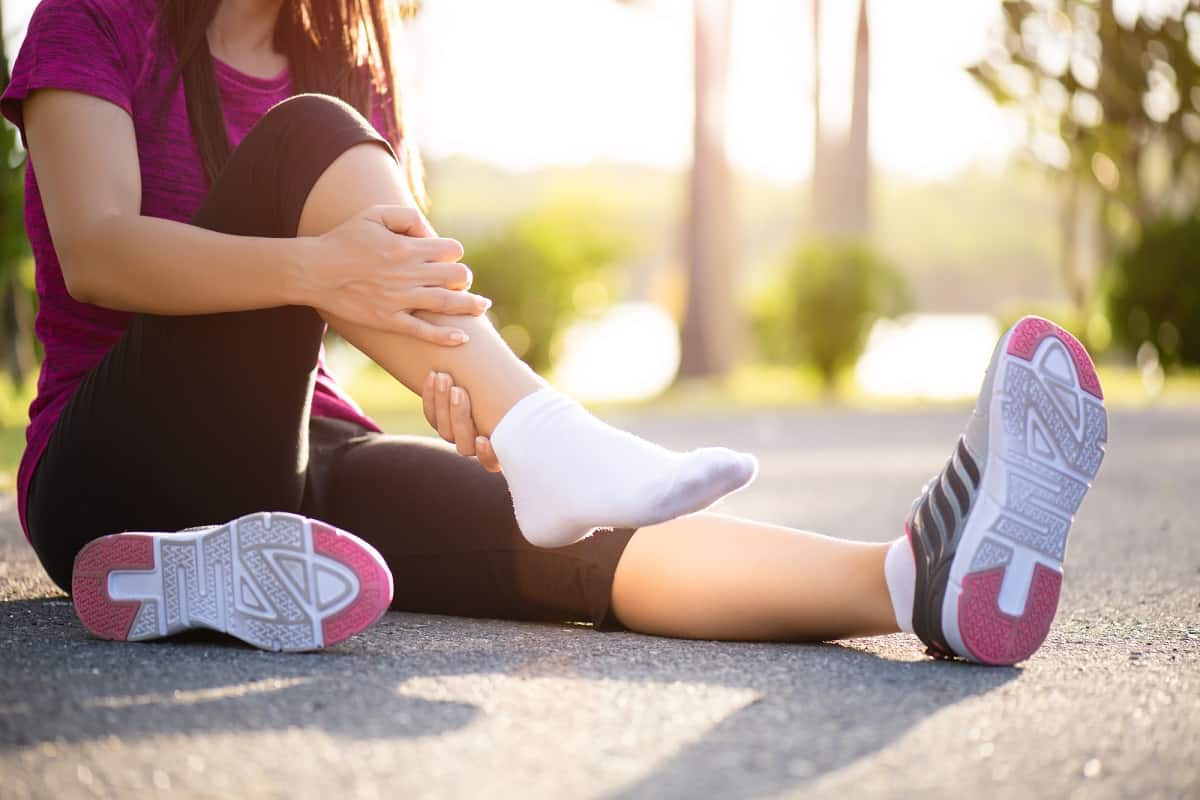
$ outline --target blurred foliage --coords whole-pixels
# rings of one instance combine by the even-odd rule
[[[1095,239],[1097,269],[1102,273],[1112,258],[1159,216],[1187,216],[1200,205],[1200,0],[1116,4],[1111,0],[1002,0],[1003,24],[995,50],[968,71],[1001,103],[1023,108],[1027,121],[1027,147],[1034,158],[1062,179],[1060,228],[1063,247],[1061,262],[1065,287],[1076,308],[1089,317],[1096,289],[1106,282],[1087,265],[1088,251],[1081,237],[1080,220],[1095,216],[1101,223]]]
[[[751,313],[755,338],[762,355],[770,362],[794,364],[809,362],[818,370],[827,391],[835,390],[838,371],[851,365],[861,352],[872,324],[878,317],[898,314],[909,305],[907,286],[901,274],[866,244],[847,240],[806,243],[796,249],[785,261],[775,282],[764,289],[754,301]]]
[[[36,296],[34,291],[28,243],[23,224],[23,196],[24,152],[19,143],[16,128],[0,119],[0,360],[15,385],[23,385],[27,377],[36,367],[35,345],[32,321]],[[10,77],[8,63],[0,36],[0,94],[7,87]]]
[[[1158,220],[1147,227],[1136,244],[1114,261],[1108,297],[1108,308],[1115,339],[1133,351],[1146,342],[1154,344],[1165,366],[1200,365],[1200,217],[1194,216],[1180,221]]]
[[[0,122],[0,275],[6,276],[18,268],[21,261],[29,255],[28,244],[23,224],[22,203],[23,171],[23,152],[18,144],[16,129],[6,122]]]
[[[1047,301],[1063,299],[1062,288],[1045,278],[1056,266],[1058,244],[1054,197],[1047,174],[1026,168],[995,173],[972,169],[937,183],[924,183],[881,172],[872,177],[872,240],[910,281],[914,301],[921,309],[994,312],[997,297],[1016,295]],[[595,198],[603,204],[607,218],[635,247],[629,261],[643,268],[633,281],[680,272],[679,210],[688,188],[685,175],[647,168],[596,163],[580,167],[556,167],[527,172],[508,172],[489,164],[454,157],[431,164],[434,223],[439,230],[466,241],[490,236],[514,219],[540,206],[547,195]],[[751,288],[770,278],[774,267],[800,237],[814,234],[805,224],[809,214],[804,196],[797,211],[796,186],[740,175],[734,188],[739,220],[742,275]]]
[[[512,349],[535,370],[547,370],[554,359],[557,335],[576,317],[598,315],[611,303],[616,275],[612,267],[628,253],[628,243],[608,221],[604,209],[583,201],[564,200],[546,203],[504,225],[498,232],[475,240],[465,239],[466,260],[475,275],[473,290],[494,300],[491,318]]]
[[[1000,102],[1018,104],[1028,112],[1031,151],[1042,163],[1078,175],[1122,204],[1135,219],[1144,224],[1165,211],[1191,210],[1200,199],[1200,0],[1131,6],[1139,16],[1129,19],[1117,13],[1111,0],[1058,0],[1036,3],[1025,0],[1004,0],[1002,46],[968,71]],[[1156,149],[1170,167],[1160,175],[1149,176],[1147,158]]]

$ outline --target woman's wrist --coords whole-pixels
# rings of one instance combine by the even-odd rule
[[[284,305],[313,306],[313,294],[311,277],[320,241],[318,237],[296,237],[264,240],[276,249],[272,257],[264,261],[275,266],[277,274],[273,276],[281,296]]]

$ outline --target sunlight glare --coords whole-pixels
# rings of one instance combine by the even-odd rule
[[[676,323],[663,309],[654,303],[630,302],[617,304],[602,319],[577,322],[565,332],[563,344],[563,354],[554,371],[553,384],[583,402],[609,402],[645,399],[659,394],[671,384],[679,367],[680,345]]]
[[[641,2],[528,0],[484,4],[475,0],[440,0],[429,4],[399,33],[397,53],[409,127],[430,161],[460,155],[519,171],[603,161],[681,171],[689,164],[692,143],[691,0],[645,0]],[[1001,168],[1024,137],[1020,114],[997,107],[963,69],[986,54],[1000,11],[992,0],[915,0],[905,3],[870,2],[872,73],[870,150],[881,169],[921,180],[942,180],[975,164]],[[730,159],[739,171],[783,184],[806,178],[811,170],[812,130],[811,4],[792,0],[735,0],[731,31],[731,58],[726,118]],[[826,3],[822,12],[823,113],[831,135],[840,136],[848,125],[857,3]],[[16,54],[35,0],[2,0],[9,53]],[[1132,13],[1153,0],[1131,0]]]
[[[403,37],[401,51],[407,108],[419,143],[433,161],[458,154],[517,170],[602,161],[678,170],[688,167],[692,145],[691,0],[647,0],[637,3],[516,0],[501,4],[441,0],[427,5]],[[1021,116],[996,106],[963,68],[985,56],[1000,9],[990,0],[914,0],[908,3],[871,2],[872,80],[870,149],[881,169],[924,180],[942,180],[977,163],[993,168],[1002,166],[1024,136]],[[728,153],[737,170],[783,184],[806,178],[811,169],[812,121],[811,4],[792,0],[735,0],[731,28],[731,58],[726,112]],[[857,3],[825,3],[822,14],[823,115],[831,136],[841,136],[849,124]]]
[[[973,396],[977,393],[999,333],[996,323],[990,316],[981,314],[920,313],[894,320],[882,319],[873,326],[864,352],[855,369],[855,378],[863,392],[876,397],[935,400],[948,400]]]

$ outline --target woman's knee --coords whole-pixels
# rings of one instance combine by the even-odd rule
[[[293,167],[316,161],[327,165],[353,144],[370,141],[389,147],[369,121],[353,106],[336,97],[320,94],[302,94],[283,100],[268,110],[247,135],[235,153],[235,160],[240,151],[247,151],[257,161],[271,161]]]
[[[258,122],[254,129],[263,128],[272,129],[274,133],[298,132],[301,139],[318,134],[322,129],[346,126],[371,128],[371,124],[356,108],[339,98],[324,94],[300,94],[288,98],[271,107]]]
[[[365,209],[378,205],[409,204],[409,195],[403,174],[392,158],[380,148],[365,143],[349,148],[332,161],[314,183],[306,199],[298,221],[297,232],[300,236],[319,235],[328,231]]]
[[[228,233],[267,236],[296,236],[302,207],[317,180],[348,150],[367,142],[378,146],[372,149],[384,151],[384,158],[394,158],[389,144],[356,109],[339,99],[326,95],[309,94],[294,96],[275,105],[263,116],[235,150],[193,220],[194,224]]]

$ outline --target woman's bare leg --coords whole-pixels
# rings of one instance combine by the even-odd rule
[[[566,397],[548,388],[506,345],[486,317],[459,315],[446,318],[420,313],[426,320],[451,324],[467,333],[470,341],[458,346],[436,346],[406,335],[375,329],[337,318],[328,319],[333,328],[417,394],[431,372],[447,373],[470,396],[472,417],[479,432],[488,438],[506,477],[521,533],[532,543],[546,547],[565,546],[584,537],[597,527],[642,527],[702,509],[753,480],[757,467],[753,457],[715,446],[678,454],[609,426]],[[406,203],[411,197],[402,172],[390,154],[374,144],[363,144],[345,151],[318,180],[306,200],[298,230],[300,236],[325,233],[369,206]]]
[[[632,629],[648,633],[695,638],[813,640],[896,631],[883,574],[884,545],[860,544],[714,514],[697,514],[638,530],[619,562],[613,592],[614,607],[621,620]],[[485,436],[517,401],[543,387],[545,383],[511,352],[486,317],[423,315],[427,320],[451,324],[466,331],[471,341],[456,347],[445,347],[339,320],[330,320],[333,327],[417,394],[431,371],[446,372],[468,393],[477,428]],[[410,197],[404,178],[387,152],[375,145],[360,145],[345,152],[317,182],[309,196],[300,221],[299,235],[320,235],[362,209],[377,204],[394,204]]]
[[[468,391],[477,428],[482,435],[489,435],[502,416],[521,398],[545,386],[545,382],[512,352],[485,316],[475,317],[464,315],[449,316],[420,312],[421,317],[438,324],[446,324],[464,330],[471,339],[461,346],[443,346],[333,318],[329,323],[343,336],[418,395],[425,380],[432,370],[451,374],[455,383]],[[349,149],[318,179],[307,200],[299,224],[299,236],[310,236],[324,234],[366,207],[381,204],[398,204],[412,197],[401,171],[387,152],[378,145],[364,144]]]
[[[814,641],[897,632],[897,627],[882,567],[889,544],[858,543],[717,514],[701,513],[637,530],[618,563],[612,593],[614,611],[624,625],[637,632],[684,638],[733,640]]]

